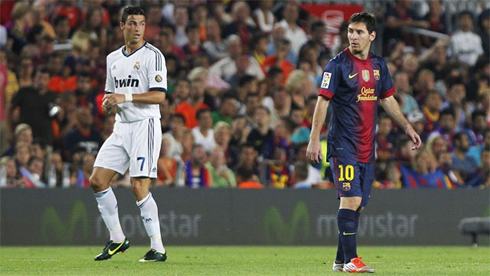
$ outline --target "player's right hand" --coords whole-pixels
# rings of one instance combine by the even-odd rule
[[[310,141],[307,148],[307,153],[306,153],[308,160],[309,160],[315,163],[319,163],[322,158],[321,145],[319,140],[315,139],[310,139]]]

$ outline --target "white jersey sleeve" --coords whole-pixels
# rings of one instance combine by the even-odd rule
[[[167,92],[167,76],[166,65],[164,57],[162,53],[155,47],[147,43],[145,47],[151,51],[148,55],[148,60],[147,65],[148,75],[149,91],[156,91]]]

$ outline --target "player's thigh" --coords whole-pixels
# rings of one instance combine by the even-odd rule
[[[374,162],[370,163],[363,163],[360,170],[361,176],[362,203],[361,203],[360,207],[365,207],[368,203],[370,199],[372,188],[372,187],[374,180],[374,168],[375,170]]]
[[[329,159],[330,165],[332,172],[334,181],[339,197],[362,197],[361,180],[361,176],[359,162],[345,158],[341,157],[333,157]]]
[[[149,118],[133,124],[134,125],[130,154],[130,160],[129,165],[130,177],[155,178],[157,177],[157,163],[160,151],[162,135],[161,129],[160,120],[156,118]]]
[[[127,131],[127,124],[116,123],[113,132],[109,137],[104,143],[98,153],[96,159],[94,163],[94,168],[102,168],[112,170],[122,175],[125,173],[129,165],[129,156],[125,145],[127,142],[129,136]]]

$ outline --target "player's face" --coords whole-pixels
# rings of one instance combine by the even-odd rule
[[[144,15],[129,15],[124,23],[122,22],[120,23],[120,27],[123,31],[124,37],[127,44],[133,45],[137,45],[143,43],[143,38],[144,36],[146,23]]]
[[[362,22],[354,22],[348,25],[348,38],[350,45],[350,49],[353,54],[360,54],[362,53],[367,54],[371,43],[375,38],[375,32],[369,33],[367,29],[366,24]]]

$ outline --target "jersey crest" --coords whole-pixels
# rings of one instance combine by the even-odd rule
[[[369,82],[370,78],[369,70],[362,70],[362,77],[365,82]]]

